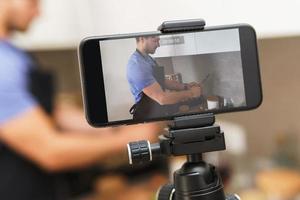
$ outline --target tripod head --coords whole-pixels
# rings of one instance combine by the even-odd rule
[[[208,152],[225,150],[226,149],[225,145],[224,134],[220,129],[220,126],[214,125],[215,121],[215,118],[213,114],[204,114],[202,115],[197,115],[187,116],[175,118],[163,135],[159,135],[159,143],[152,144],[148,141],[131,142],[127,146],[129,154],[129,160],[130,164],[135,164],[147,161],[152,161],[153,157],[158,156],[178,156],[185,155],[190,156],[198,154],[199,155]]]
[[[135,164],[152,161],[155,156],[178,156],[187,155],[187,162],[178,170],[174,174],[174,184],[169,184],[164,186],[159,190],[158,197],[159,200],[165,200],[169,199],[180,200],[214,200],[237,199],[237,197],[233,196],[225,197],[221,178],[214,166],[206,163],[202,159],[202,153],[225,150],[226,149],[225,144],[224,135],[219,126],[215,125],[215,118],[213,114],[205,114],[201,115],[186,116],[175,118],[163,135],[159,135],[159,143],[152,144],[148,141],[131,142],[127,145],[130,164]]]

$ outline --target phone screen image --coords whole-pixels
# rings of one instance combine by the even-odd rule
[[[131,120],[145,121],[153,119],[197,113],[202,113],[215,110],[224,110],[239,107],[247,107],[243,73],[239,28],[232,28],[230,29],[205,31],[201,32],[140,36],[129,38],[99,40],[105,94],[108,122]]]

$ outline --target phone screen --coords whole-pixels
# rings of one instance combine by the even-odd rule
[[[224,110],[239,107],[247,107],[245,91],[243,72],[241,53],[240,36],[238,27],[229,29],[205,31],[200,32],[160,35],[149,35],[118,39],[99,40],[102,71],[103,75],[108,122],[112,122],[128,120],[148,121],[146,120],[175,116],[180,116],[192,113],[200,113],[207,112],[211,110]]]

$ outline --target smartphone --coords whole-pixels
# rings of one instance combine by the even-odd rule
[[[198,31],[168,33],[152,32],[92,37],[83,39],[78,49],[84,104],[87,121],[93,126],[98,127],[140,123],[167,120],[171,120],[175,117],[207,113],[215,114],[248,110],[256,108],[262,103],[262,91],[260,75],[256,33],[250,25],[244,24],[208,27]]]

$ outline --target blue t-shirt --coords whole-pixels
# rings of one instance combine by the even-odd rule
[[[147,87],[156,82],[156,80],[153,75],[153,68],[156,64],[154,60],[149,56],[144,56],[140,53],[136,51],[130,56],[127,66],[127,79],[129,83],[131,92],[133,95],[136,103],[140,101],[141,99],[143,89]]]
[[[32,61],[28,55],[22,51],[11,44],[7,41],[0,40],[0,126],[7,121],[16,116],[35,106],[37,103],[33,97],[30,93],[28,89],[28,75],[30,68],[32,65]]]

